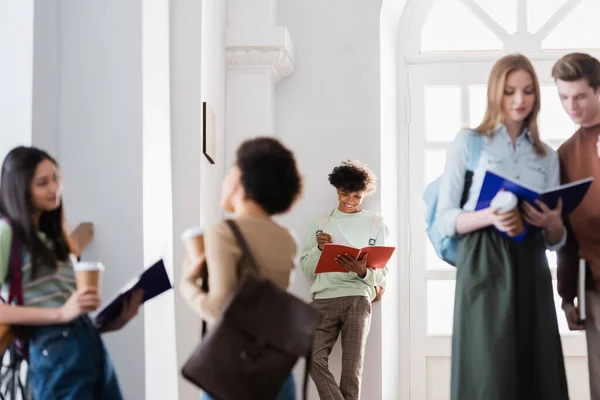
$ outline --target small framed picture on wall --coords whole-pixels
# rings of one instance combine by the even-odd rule
[[[216,137],[215,124],[216,120],[215,115],[212,109],[207,102],[203,102],[203,153],[207,159],[211,164],[215,164],[216,158]]]

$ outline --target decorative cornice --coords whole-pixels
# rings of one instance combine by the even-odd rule
[[[269,71],[273,80],[276,84],[290,75],[294,70],[294,48],[286,28],[282,27],[261,28],[248,27],[241,29],[229,28],[227,35],[226,57],[229,70],[258,71]]]

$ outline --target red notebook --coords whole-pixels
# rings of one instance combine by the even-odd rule
[[[336,262],[336,256],[343,254],[349,254],[359,259],[363,254],[367,254],[367,267],[374,269],[384,268],[395,251],[395,247],[377,246],[370,246],[360,249],[342,245],[327,243],[324,247],[318,262],[315,273],[340,272],[349,272],[346,268]]]

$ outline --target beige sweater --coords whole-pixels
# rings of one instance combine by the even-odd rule
[[[240,269],[248,268],[248,263],[246,259],[242,259],[242,254],[234,235],[226,222],[222,221],[213,227],[205,233],[205,240],[206,256],[209,280],[209,293],[201,291],[196,282],[192,280],[182,280],[180,287],[180,292],[193,309],[197,313],[210,324],[216,320],[222,311],[224,305],[231,294],[238,280],[238,265],[241,261]],[[259,266],[262,275],[284,290],[288,288],[292,272],[295,266],[297,247],[296,241],[287,229],[268,219],[253,217],[237,217],[235,220],[248,244]]]

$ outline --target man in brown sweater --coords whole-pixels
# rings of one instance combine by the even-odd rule
[[[563,300],[562,307],[571,330],[585,330],[587,339],[591,400],[600,400],[600,212],[600,153],[597,146],[600,134],[600,62],[588,54],[572,53],[561,58],[554,66],[552,71],[563,107],[572,120],[581,126],[558,150],[561,167],[561,183],[568,183],[591,176],[595,179],[580,206],[569,216],[567,244],[558,252],[558,291]],[[577,294],[578,270],[579,257],[587,262],[586,285],[586,320],[583,326],[579,322],[579,310],[573,305]]]

